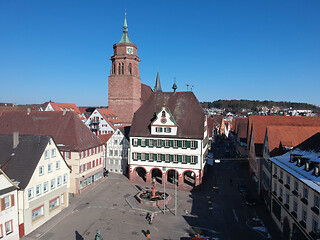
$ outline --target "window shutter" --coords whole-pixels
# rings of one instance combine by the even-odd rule
[[[170,147],[173,147],[173,140],[170,140]]]
[[[157,154],[152,155],[154,156],[154,161],[157,161]]]
[[[3,198],[1,198],[1,204],[0,209],[2,212],[5,208],[5,199]]]
[[[160,132],[164,131],[163,130],[163,128],[161,127],[159,127]]]
[[[132,158],[134,161],[134,153],[132,153]]]
[[[198,141],[195,141],[195,147],[197,150],[198,146]]]
[[[148,146],[149,146],[149,139],[146,139],[145,141],[145,145]]]
[[[195,162],[197,165],[198,161],[198,156],[195,156]]]
[[[14,203],[14,194],[12,194],[11,197],[11,206],[12,208],[15,204]]]
[[[164,147],[165,145],[165,140],[161,140],[161,147]]]
[[[149,153],[146,153],[145,155],[145,159],[148,160],[149,160]]]
[[[180,147],[181,149],[182,145],[182,141],[180,140],[178,140],[178,147]]]
[[[141,146],[141,139],[138,139],[137,143],[138,141],[138,146]]]
[[[173,155],[170,155],[170,162],[173,162]]]
[[[191,142],[189,141],[186,142],[186,147],[189,148],[191,147]]]
[[[134,145],[134,139],[132,139],[132,145]]]
[[[161,155],[162,161],[165,161],[165,154],[163,154]]]
[[[141,153],[138,153],[138,160],[141,160]]]
[[[187,160],[186,158],[188,164],[189,163],[191,162],[191,156],[187,156]]]
[[[157,140],[153,140],[153,145],[154,147],[157,146]]]
[[[182,162],[182,155],[178,155],[178,162]]]

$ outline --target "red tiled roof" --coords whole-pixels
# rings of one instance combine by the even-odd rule
[[[234,127],[234,131],[237,135],[238,131],[238,127],[240,123],[243,123],[248,124],[248,118],[240,117],[236,117],[238,118],[234,118],[235,122],[234,125],[235,123]]]
[[[151,87],[145,84],[142,84],[141,82],[141,100],[143,104],[148,98],[149,98],[153,91],[152,91]]]
[[[292,148],[298,145],[316,133],[320,131],[320,126],[313,127],[305,126],[267,126],[268,139],[270,156],[274,156],[277,155],[280,144],[284,147]],[[279,152],[280,154],[283,152]]]
[[[241,138],[246,139],[247,137],[247,130],[248,124],[244,122],[240,122],[238,125],[237,129],[238,133],[237,133],[239,136],[241,140]]]
[[[113,134],[114,133],[109,133],[107,134],[99,135],[99,137],[102,141],[102,142],[106,143],[111,137]]]
[[[66,109],[68,111],[72,111],[78,114],[81,114],[80,110],[78,108],[75,104],[71,103],[60,103],[50,102],[50,104],[54,110],[55,111],[62,111]]]
[[[116,129],[120,127],[121,126],[114,126],[114,124],[121,123],[123,123],[123,121],[114,113],[112,109],[106,108],[99,108],[97,109],[96,109],[112,127],[114,129]]]
[[[257,144],[263,144],[264,142],[266,127],[270,125],[280,125],[285,126],[283,125],[294,126],[320,126],[320,117],[315,117],[293,116],[249,116],[248,125],[248,142],[251,137],[251,127],[253,126],[254,143]]]
[[[49,135],[53,137],[60,150],[69,151],[80,151],[99,146],[103,144],[100,139],[95,136],[83,122],[79,119],[78,115],[73,112],[67,112],[63,113],[59,112],[51,111],[42,112],[38,111],[33,111],[29,114],[25,111],[5,111],[0,114],[0,134],[11,134],[17,130],[20,134],[34,134]]]

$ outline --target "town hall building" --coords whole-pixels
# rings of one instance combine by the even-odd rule
[[[169,183],[178,183],[178,188],[189,188],[201,184],[205,168],[208,144],[207,119],[198,101],[193,92],[159,92],[155,91],[137,111],[134,115],[129,135],[130,139],[129,166],[129,177],[131,181],[143,181],[149,183],[154,179],[160,184]]]

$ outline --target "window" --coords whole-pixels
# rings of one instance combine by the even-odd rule
[[[157,147],[161,147],[161,139],[157,139]]]
[[[34,187],[28,189],[28,200],[32,199],[34,196],[34,189],[33,188]]]
[[[110,159],[109,161],[110,165],[113,165],[113,159]]]
[[[84,165],[81,165],[80,168],[80,173],[84,172]]]
[[[296,181],[294,181],[294,190],[298,192],[298,182]]]
[[[137,160],[137,152],[134,152],[133,155],[133,160]]]
[[[50,186],[50,188],[51,190],[55,188],[55,178],[53,179],[51,179]]]
[[[319,197],[316,195],[314,195],[314,208],[315,206],[318,210],[319,208]]]
[[[44,193],[48,191],[48,184],[49,186],[48,181],[47,181],[43,183],[43,191]]]
[[[65,152],[65,158],[67,159],[71,159],[71,152]]]
[[[42,195],[41,194],[41,184],[38,184],[36,187],[36,196]]]
[[[56,170],[59,170],[60,168],[60,161],[57,161],[56,164]]]
[[[303,197],[306,199],[308,199],[308,189],[307,188],[303,188]]]
[[[165,146],[167,149],[170,145],[170,144],[169,140],[165,140]]]
[[[178,140],[174,140],[173,142],[173,146],[174,148],[178,148]]]
[[[318,227],[318,222],[317,221],[313,219],[312,222],[312,230],[313,232],[317,232],[319,230]]]
[[[166,117],[166,112],[164,111],[162,111],[162,117]]]
[[[191,163],[194,164],[196,163],[196,158],[198,157],[194,156],[191,156]]]
[[[283,177],[283,172],[284,171],[280,170],[280,178],[282,181]]]
[[[186,159],[186,155],[182,155],[182,163],[186,163],[187,162]]]
[[[290,175],[287,175],[286,183],[290,186]]]
[[[178,155],[174,155],[173,161],[174,163],[178,163]]]
[[[115,138],[114,143],[116,146],[118,143],[118,142]]]
[[[141,153],[141,160],[145,161],[145,153]]]
[[[68,174],[64,174],[63,177],[63,182],[64,184],[68,182]]]
[[[5,229],[6,235],[10,234],[12,231],[12,220],[11,220],[7,222],[5,222]]]
[[[40,166],[39,169],[39,176],[43,175],[44,173],[44,166]]]
[[[49,163],[48,166],[48,173],[52,172],[52,163]]]
[[[293,203],[293,212],[297,213],[298,207],[297,203],[295,200]]]
[[[161,162],[162,160],[162,154],[157,154],[157,162]]]
[[[303,208],[302,211],[302,220],[305,224],[306,223],[307,217],[307,213]]]
[[[115,160],[115,165],[119,165],[119,160]]]
[[[154,159],[154,155],[155,154],[151,153],[150,152],[149,161],[153,161]]]
[[[153,139],[149,139],[149,147],[153,147]]]
[[[138,139],[133,139],[133,146],[137,146],[138,142]]]
[[[58,176],[57,179],[57,186],[61,186],[62,182],[62,176]]]
[[[168,163],[170,162],[170,155],[169,154],[165,154],[165,162]]]
[[[32,221],[34,221],[42,217],[43,215],[44,217],[44,205],[41,205],[41,206],[37,208],[32,210]]]
[[[196,141],[191,141],[191,148],[194,149],[196,148]]]
[[[11,206],[11,201],[10,194],[8,197],[7,195],[4,199],[5,205],[5,209],[12,207]]]
[[[84,167],[84,171],[87,171],[88,170],[88,166],[87,163],[83,165]]]
[[[118,150],[114,150],[114,156],[117,157],[118,155]]]
[[[45,159],[49,159],[49,150],[45,150],[45,154],[44,155]]]
[[[51,157],[56,157],[56,149],[52,149],[51,152]]]
[[[60,206],[60,197],[56,197],[56,198],[50,201],[49,202],[49,211],[51,211],[55,209]]]
[[[277,168],[278,167],[274,166],[274,174],[277,175]]]
[[[186,148],[187,146],[186,142],[187,143],[186,139],[185,141],[184,139],[182,142],[182,148]]]
[[[89,156],[93,155],[92,154],[92,149],[89,149]]]
[[[109,150],[109,156],[113,156],[113,150]]]
[[[279,196],[282,198],[283,196],[283,189],[281,187],[280,185],[280,190],[279,188],[280,192]]]
[[[83,158],[84,157],[84,153],[85,152],[81,151],[80,156],[80,158]]]
[[[274,190],[277,194],[277,184],[278,183],[274,182]]]
[[[288,194],[286,194],[286,204],[288,204],[289,206],[290,202],[290,197],[289,199],[290,195]]]

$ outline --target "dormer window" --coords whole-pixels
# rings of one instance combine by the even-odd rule
[[[307,161],[305,164],[305,170],[308,171],[309,171],[310,165],[309,161],[308,163]]]

